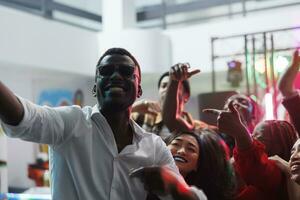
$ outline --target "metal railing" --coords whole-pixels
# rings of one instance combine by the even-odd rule
[[[162,3],[160,4],[148,6],[138,8],[137,15],[137,22],[142,23],[153,20],[157,20],[158,22],[154,24],[149,22],[149,26],[145,25],[142,27],[147,28],[158,27],[167,28],[167,26],[182,24],[186,24],[203,22],[214,19],[219,18],[230,18],[237,15],[245,16],[250,13],[266,10],[288,7],[296,6],[300,5],[300,0],[288,1],[280,1],[256,0],[196,0],[178,4],[170,4],[166,3],[166,0],[162,0]],[[173,21],[167,20],[167,16],[176,15],[177,14],[184,14],[187,16],[191,14],[195,15],[192,17],[184,17],[180,19]],[[196,15],[206,11],[218,8],[224,7],[226,11],[220,12],[215,12],[212,14]]]
[[[52,0],[0,0],[0,5],[2,5],[6,6],[27,12],[33,14],[42,16],[48,19],[51,19],[65,22],[72,25],[79,26],[96,31],[102,30],[101,29],[102,16],[97,14],[80,9],[76,8],[60,3],[56,2]],[[73,16],[88,20],[97,24],[96,28],[88,26],[83,23],[77,23],[73,21],[72,22],[68,21],[64,21],[63,19],[54,18],[56,17],[52,14],[57,11],[58,12],[59,12]]]

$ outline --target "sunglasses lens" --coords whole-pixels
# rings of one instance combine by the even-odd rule
[[[120,66],[119,69],[120,74],[125,77],[129,78],[132,77],[132,76],[134,72],[134,67],[130,66]]]
[[[112,75],[114,71],[114,67],[108,66],[102,66],[104,67],[101,67],[97,70],[99,70],[99,75],[104,76],[111,76]]]
[[[105,77],[112,76],[115,71],[119,71],[117,72],[122,76],[127,78],[131,78],[133,76],[134,72],[134,67],[132,66],[126,65],[122,65],[120,66],[107,66],[99,67],[98,70],[98,74],[101,76]]]

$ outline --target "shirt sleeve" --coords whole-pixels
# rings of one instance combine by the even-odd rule
[[[203,191],[194,186],[190,187],[190,189],[191,193],[192,192],[197,196],[198,200],[207,200],[207,198]]]
[[[280,170],[277,166],[274,161],[268,159],[267,155],[264,151],[264,145],[257,140],[253,140],[252,146],[248,149],[240,151],[235,147],[234,151],[235,167],[238,172],[247,184],[250,184],[257,187],[263,191],[270,192],[279,190],[282,181],[284,177]]]
[[[24,115],[22,121],[16,126],[9,125],[2,122],[3,129],[4,129],[7,136],[11,137],[18,138],[28,141],[52,145],[59,144],[66,140],[70,137],[74,129],[76,129],[80,116],[81,109],[76,106],[70,106],[53,108],[46,106],[40,106],[20,97],[18,97],[24,108]]]
[[[290,117],[292,122],[296,129],[299,136],[300,130],[300,97],[297,91],[295,94],[287,98],[284,98],[282,102],[283,105],[286,109],[289,114]]]
[[[157,136],[156,139],[155,143],[156,145],[155,161],[155,165],[160,166],[166,166],[169,168],[179,176],[181,176],[173,158],[173,157],[170,151],[167,147],[166,145],[161,138]]]

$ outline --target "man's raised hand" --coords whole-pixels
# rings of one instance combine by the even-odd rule
[[[220,132],[227,134],[235,138],[238,137],[239,137],[239,135],[246,131],[247,133],[247,129],[246,128],[241,121],[240,115],[235,106],[239,106],[237,105],[235,105],[234,102],[230,102],[228,106],[228,110],[208,109],[204,109],[203,112],[214,114],[218,116],[217,120],[217,124]]]
[[[170,72],[170,76],[172,80],[181,81],[188,79],[192,76],[200,72],[200,70],[198,69],[194,69],[196,70],[189,71],[190,66],[189,63],[179,63],[171,67]]]

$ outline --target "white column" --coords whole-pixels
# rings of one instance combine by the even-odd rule
[[[171,65],[171,43],[169,37],[163,34],[161,30],[141,29],[136,29],[136,12],[134,2],[134,0],[103,0],[102,16],[103,30],[99,35],[99,57],[106,49],[113,47],[122,47],[130,51],[136,58],[141,66],[142,73],[148,72],[151,73],[163,72],[168,70]]]
[[[102,19],[103,31],[108,32],[117,32],[126,29],[130,29],[135,27],[136,21],[136,12],[135,7],[134,0],[103,0],[102,9]]]

